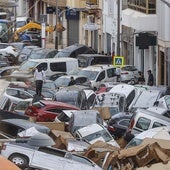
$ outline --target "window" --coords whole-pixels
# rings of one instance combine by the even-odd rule
[[[17,137],[18,132],[20,132],[24,130],[23,128],[19,127],[18,127],[7,122],[5,122],[1,121],[0,126],[0,131],[5,132],[3,133],[7,134],[12,137]]]
[[[130,8],[137,11],[148,14],[156,14],[156,0],[128,0],[128,8]]]
[[[93,94],[89,97],[88,98],[88,106],[90,107],[94,105],[96,95],[94,94]]]
[[[125,127],[127,127],[129,125],[130,121],[130,119],[122,119],[124,120],[120,120],[119,124]]]
[[[49,109],[46,111],[51,112],[58,114],[62,113],[62,110],[67,110],[64,108],[59,108],[61,109],[54,108],[53,109]]]
[[[33,96],[25,92],[21,91],[19,93],[19,98],[24,99],[32,98]]]
[[[153,128],[154,128],[162,126],[167,126],[163,124],[158,122],[154,122],[152,129]]]
[[[100,81],[104,79],[105,77],[105,71],[102,71],[99,75],[96,81]]]
[[[16,97],[20,96],[19,95],[19,91],[14,89],[6,89],[6,93],[11,96]]]
[[[140,117],[137,122],[136,127],[142,130],[148,130],[151,120],[147,119],[143,117]]]
[[[58,62],[54,63],[50,63],[50,67],[51,71],[63,72],[67,72],[66,63],[67,62]]]
[[[47,69],[47,63],[42,63],[37,66],[38,67],[42,67],[45,72]]]
[[[115,70],[116,69],[112,68],[107,70],[107,74],[108,78],[110,78],[116,76],[115,71]]]
[[[163,114],[163,116],[170,118],[170,111],[168,110]]]
[[[85,77],[80,77],[75,80],[77,85],[78,84],[79,84],[87,82],[89,80]]]

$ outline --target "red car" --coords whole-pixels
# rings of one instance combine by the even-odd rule
[[[54,121],[57,115],[58,117],[62,111],[63,110],[81,110],[78,107],[68,104],[60,102],[54,101],[41,100],[41,101],[35,103],[28,107],[25,111],[25,115],[33,117],[35,117],[36,121],[41,122]]]

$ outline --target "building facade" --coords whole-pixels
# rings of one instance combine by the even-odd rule
[[[57,0],[17,0],[18,5],[17,12],[17,16],[31,16],[36,21],[40,21],[40,15],[43,14],[47,15],[47,24],[55,26],[58,21],[65,29],[66,31],[49,33],[47,35],[47,41],[55,43],[55,38],[57,33],[59,48],[63,48],[69,45],[76,43],[85,44],[94,48],[98,52],[104,51],[106,53],[111,53],[116,56],[120,45],[120,55],[125,57],[125,64],[131,64],[136,66],[139,70],[143,71],[146,79],[147,79],[147,70],[151,69],[155,77],[154,82],[155,85],[170,85],[170,33],[169,29],[170,21],[169,19],[170,15],[170,4],[165,0],[114,0]],[[47,7],[49,10],[52,6],[53,12],[47,14]],[[56,11],[58,11],[58,16],[56,15]],[[118,9],[118,4],[120,5]]]

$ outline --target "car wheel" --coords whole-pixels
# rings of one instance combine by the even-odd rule
[[[18,154],[14,154],[10,156],[9,159],[10,161],[14,163],[19,167],[22,169],[26,168],[27,166],[28,168],[29,160],[26,156]]]

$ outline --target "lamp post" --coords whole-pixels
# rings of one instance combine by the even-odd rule
[[[120,56],[120,0],[117,0],[117,56]]]
[[[58,20],[58,0],[56,0],[56,25],[55,38],[55,49],[59,50],[58,49],[58,34],[57,30]]]

